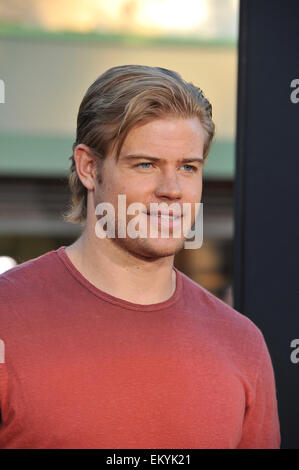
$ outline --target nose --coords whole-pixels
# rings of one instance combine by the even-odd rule
[[[155,193],[156,197],[163,198],[172,199],[170,200],[180,199],[182,196],[182,190],[178,180],[176,172],[170,170],[160,175],[159,180],[157,184]]]

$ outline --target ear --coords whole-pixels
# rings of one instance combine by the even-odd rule
[[[77,174],[79,178],[82,183],[88,190],[92,190],[95,188],[96,174],[96,157],[92,153],[88,146],[84,144],[78,144],[74,151],[74,158],[76,166]]]

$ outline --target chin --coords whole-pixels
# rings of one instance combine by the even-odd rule
[[[159,258],[173,256],[177,253],[183,248],[185,239],[152,239],[138,238],[136,239],[120,239],[122,247],[132,254],[138,256],[149,258]]]

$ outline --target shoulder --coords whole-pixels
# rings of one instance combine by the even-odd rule
[[[204,326],[213,336],[215,341],[236,345],[239,344],[241,349],[246,343],[250,348],[260,353],[264,345],[264,338],[262,332],[254,322],[250,318],[234,309],[216,296],[181,272],[179,272],[182,280],[184,301],[190,313],[200,326]]]
[[[56,251],[52,250],[36,258],[27,261],[16,266],[0,275],[0,302],[16,301],[19,299],[24,299],[24,297],[33,295],[35,290],[39,290],[44,286],[49,285],[49,277],[53,276],[53,272],[55,271],[55,266],[57,267]]]

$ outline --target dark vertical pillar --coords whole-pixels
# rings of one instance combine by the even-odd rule
[[[270,352],[275,372],[282,439],[282,448],[299,448],[299,228],[299,0],[240,0],[239,66],[238,87],[237,146],[235,197],[235,249],[234,286],[235,308],[250,318],[263,332]]]

